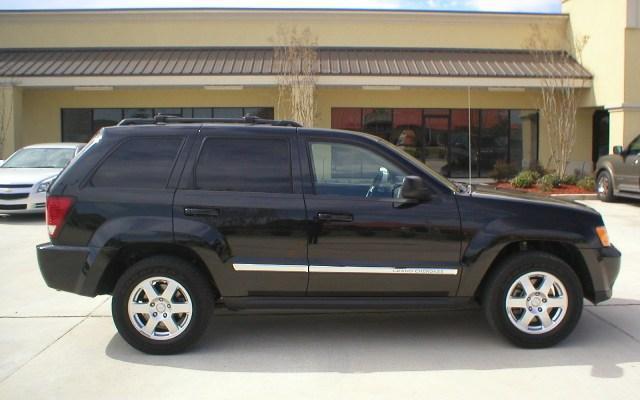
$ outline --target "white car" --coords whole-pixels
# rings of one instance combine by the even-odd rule
[[[13,154],[5,161],[0,161],[0,214],[37,213],[45,212],[46,191],[51,183],[63,169],[78,153],[85,144],[79,143],[53,143],[51,144],[41,144],[24,147]]]

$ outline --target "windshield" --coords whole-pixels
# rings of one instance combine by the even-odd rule
[[[67,164],[74,156],[75,152],[75,148],[27,148],[18,151],[5,162],[0,168],[64,168]]]

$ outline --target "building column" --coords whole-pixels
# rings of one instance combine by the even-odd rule
[[[621,145],[626,147],[636,136],[640,134],[640,107],[621,107],[617,108],[609,109],[610,115],[610,152],[612,152],[613,146]]]
[[[14,86],[0,86],[0,140],[1,144],[0,149],[0,159],[5,159],[15,151],[20,146],[20,136],[22,116],[22,89]]]

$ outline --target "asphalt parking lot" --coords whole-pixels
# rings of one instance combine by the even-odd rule
[[[640,203],[604,204],[594,200],[586,203],[603,213],[613,242],[623,253],[622,271],[614,290],[614,298],[600,306],[586,305],[581,322],[571,337],[553,349],[520,351],[489,330],[479,310],[424,312],[251,315],[222,312],[215,316],[208,332],[199,345],[187,354],[165,357],[145,355],[133,350],[118,336],[110,317],[110,298],[105,296],[92,299],[47,289],[39,273],[33,246],[48,240],[42,217],[0,218],[0,399],[151,398],[284,399],[399,398],[508,398],[537,397],[599,399],[637,399],[640,382]]]

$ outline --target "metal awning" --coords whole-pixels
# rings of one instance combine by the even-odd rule
[[[43,78],[71,78],[93,77],[116,78],[181,77],[195,84],[216,82],[216,80],[192,79],[196,77],[256,77],[255,84],[266,84],[271,81],[263,78],[277,76],[282,70],[274,55],[273,48],[123,48],[119,49],[8,49],[0,50],[0,76],[3,81],[28,82],[44,82]],[[556,56],[552,62],[525,50],[426,49],[368,48],[318,48],[315,69],[320,82],[343,84],[351,77],[356,84],[379,83],[394,84],[394,80],[385,78],[399,78],[398,85],[403,81],[414,82],[416,78],[433,78],[496,79],[537,80],[550,78],[589,81],[593,78],[590,73],[574,59]],[[221,83],[228,84],[234,82],[222,79]],[[380,81],[361,79],[374,77]],[[331,76],[342,79],[331,80]],[[56,79],[50,82],[63,82]]]

